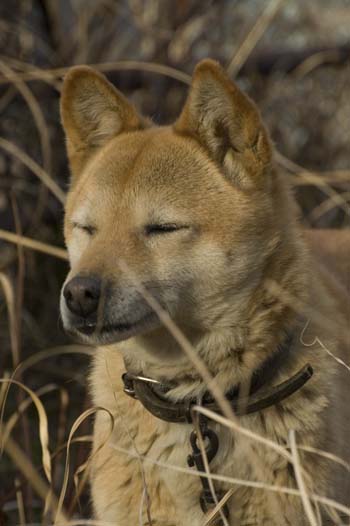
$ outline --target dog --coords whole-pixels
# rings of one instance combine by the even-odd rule
[[[97,347],[90,378],[90,391],[96,410],[90,480],[94,512],[96,519],[120,526],[143,524],[175,526],[200,526],[212,517],[213,524],[276,526],[302,526],[323,512],[326,524],[338,524],[334,513],[345,512],[350,502],[350,477],[346,462],[350,462],[349,281],[350,231],[308,231],[300,226],[297,209],[286,175],[278,173],[271,142],[255,104],[228,77],[219,64],[208,59],[197,64],[186,102],[176,123],[161,128],[139,114],[131,103],[101,74],[85,66],[72,67],[65,79],[60,104],[72,179],[66,203],[64,232],[71,268],[62,289],[60,309],[65,329],[81,341]],[[333,498],[344,507],[326,511],[324,498]],[[211,378],[210,387],[193,363],[193,355]],[[203,471],[208,468],[217,478],[209,485]]]

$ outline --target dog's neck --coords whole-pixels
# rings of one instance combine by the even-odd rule
[[[300,328],[300,312],[296,313],[294,307],[289,305],[289,298],[293,298],[300,304],[307,302],[307,277],[305,273],[305,257],[295,260],[289,246],[289,251],[285,251],[268,262],[268,270],[257,287],[251,301],[246,302],[245,308],[241,307],[242,303],[235,303],[240,306],[227,313],[227,320],[220,320],[220,324],[205,330],[180,324],[179,328],[188,340],[193,352],[202,362],[224,392],[229,390],[232,385],[249,381],[250,377],[285,340],[287,334]],[[124,347],[124,359],[128,370],[138,374],[142,374],[165,383],[174,383],[178,386],[170,392],[174,399],[200,395],[206,390],[206,386],[191,359],[167,328],[162,328],[150,334],[132,338]],[[286,300],[270,288],[270,276],[277,276],[279,290],[286,294]],[[283,274],[276,272],[276,266],[283,269]],[[305,255],[302,250],[292,252]]]
[[[203,364],[224,392],[228,391],[234,385],[250,381],[251,376],[270,357],[286,344],[287,334],[294,334],[300,326],[300,318],[285,309],[284,322],[277,330],[277,322],[274,329],[272,319],[269,324],[270,330],[264,332],[264,339],[256,337],[257,331],[249,331],[246,326],[214,331],[202,334],[198,332],[195,336],[191,330],[190,350]],[[193,363],[190,356],[182,348],[171,335],[165,329],[146,337],[132,339],[124,352],[124,358],[127,370],[137,374],[142,374],[166,384],[175,385],[168,394],[174,399],[181,399],[189,396],[193,397],[202,394],[206,389],[206,385]],[[131,353],[129,345],[134,347]],[[156,354],[152,349],[157,349]]]

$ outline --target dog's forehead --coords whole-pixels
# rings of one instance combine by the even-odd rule
[[[182,201],[194,196],[207,196],[209,190],[226,191],[228,184],[220,174],[215,165],[196,142],[176,135],[170,128],[160,129],[131,133],[115,138],[96,155],[83,174],[74,189],[71,199],[82,204],[80,208],[85,209],[84,202],[89,201],[90,205],[101,203],[110,203],[112,199],[115,204],[130,203],[136,199],[149,200],[156,199],[157,201],[163,198],[170,202]]]

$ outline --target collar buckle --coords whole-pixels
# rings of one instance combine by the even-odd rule
[[[122,376],[122,380],[124,384],[123,390],[125,393],[133,398],[137,399],[134,386],[134,381],[141,382],[141,383],[157,385],[161,386],[162,385],[159,381],[145,376],[132,374],[128,372],[124,372]]]
[[[122,380],[124,385],[123,390],[127,395],[135,399],[136,399],[135,391],[134,388],[134,384],[133,380],[129,375],[129,374],[125,372],[122,376]]]

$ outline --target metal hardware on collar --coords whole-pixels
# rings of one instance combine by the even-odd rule
[[[162,385],[160,381],[147,377],[139,375],[135,375],[128,373],[128,375],[129,379],[134,380],[138,380],[147,383],[155,384],[156,385]]]
[[[133,380],[129,377],[128,373],[123,373],[122,378],[122,379],[124,386],[123,391],[128,395],[134,398],[135,398],[135,393],[133,384]]]
[[[135,393],[133,385],[134,380],[146,383],[148,383],[156,385],[163,385],[158,381],[154,379],[139,375],[134,375],[129,373],[125,373],[122,375],[122,379],[124,384],[124,389],[123,389],[125,393],[134,398],[135,398]]]
[[[201,415],[202,419],[199,428],[203,441],[207,440],[207,444],[205,448],[205,453],[207,458],[208,464],[211,462],[217,453],[219,445],[218,435],[212,430],[208,428],[207,420]],[[213,495],[207,477],[200,476],[202,486],[202,490],[199,499],[200,505],[203,513],[207,513],[213,509],[223,496],[220,492],[215,491],[216,501]],[[196,467],[197,470],[201,472],[205,472],[205,466],[202,452],[197,443],[198,439],[198,435],[196,430],[191,431],[190,440],[192,452],[189,456],[188,454],[187,462],[189,467]],[[229,511],[226,503],[222,509],[223,513],[227,519],[229,515]],[[222,526],[222,518],[216,516],[215,522],[215,526]],[[212,526],[214,523],[211,522]]]
[[[197,401],[190,399],[180,403],[173,403],[167,400],[153,389],[151,383],[146,381],[135,375],[129,375],[129,373],[123,373],[122,378],[124,385],[124,392],[133,398],[138,399],[149,412],[158,418],[169,422],[186,423],[192,423],[191,408]]]

